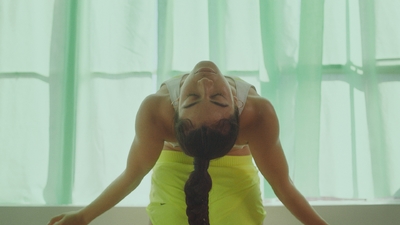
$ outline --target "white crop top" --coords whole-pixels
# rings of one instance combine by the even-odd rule
[[[237,97],[239,101],[243,102],[243,106],[239,108],[239,115],[241,114],[244,107],[246,103],[247,98],[250,88],[254,87],[250,84],[237,77],[230,77],[226,76],[226,78],[232,79],[235,83],[236,89],[236,97]],[[181,82],[184,75],[180,75],[182,76],[177,76],[170,79],[164,82],[163,84],[165,84],[169,92],[171,103],[176,102],[179,97]]]

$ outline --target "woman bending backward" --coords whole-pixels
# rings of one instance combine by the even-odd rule
[[[147,209],[152,225],[188,224],[193,225],[243,225],[261,225],[265,215],[260,194],[257,168],[269,183],[280,200],[296,218],[304,224],[320,225],[327,224],[312,208],[303,196],[296,189],[288,175],[288,166],[279,139],[279,126],[275,112],[269,101],[259,96],[253,87],[245,82],[234,78],[223,76],[216,65],[209,61],[200,61],[189,74],[173,78],[165,82],[156,93],[147,97],[142,103],[136,117],[135,129],[136,133],[128,156],[126,168],[92,203],[78,211],[62,214],[51,219],[48,225],[79,225],[88,224],[94,219],[115,205],[136,188],[147,173],[153,169],[150,203]],[[251,163],[254,158],[255,166]]]

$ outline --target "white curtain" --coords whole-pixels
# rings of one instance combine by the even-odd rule
[[[142,100],[157,89],[162,82],[172,76],[189,71],[200,60],[213,60],[225,74],[240,77],[253,84],[261,94],[274,104],[280,121],[282,142],[290,167],[290,174],[299,190],[310,199],[355,199],[360,200],[393,199],[400,196],[400,140],[398,136],[400,129],[400,29],[398,25],[400,0],[302,0],[112,0],[0,0],[0,204],[88,204],[123,170],[134,132],[135,115]],[[138,188],[120,204],[126,205],[147,205],[150,183],[148,175]],[[264,199],[268,201],[275,198],[268,184],[264,182]]]

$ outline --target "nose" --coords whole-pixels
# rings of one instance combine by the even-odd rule
[[[198,81],[198,85],[201,87],[199,88],[203,90],[205,95],[208,95],[212,89],[214,84],[214,82],[212,80],[205,77],[203,78]]]

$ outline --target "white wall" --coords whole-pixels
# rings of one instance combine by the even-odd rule
[[[400,204],[393,204],[391,205],[346,205],[324,206],[314,206],[315,209],[328,221],[330,225],[400,225]],[[50,207],[44,206],[32,207],[34,206],[23,207],[19,206],[15,207],[6,207],[4,206],[0,208],[0,225],[46,225],[50,218],[63,212],[78,209],[77,207]],[[149,220],[144,207],[115,207],[101,216],[91,223],[91,225],[147,225]],[[296,225],[301,224],[282,206],[266,206],[267,216],[264,225]]]

